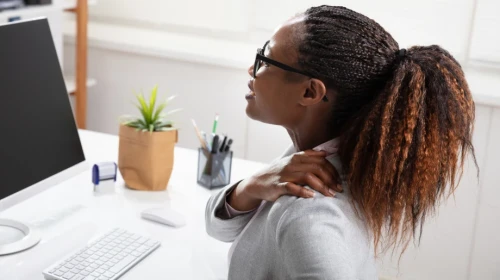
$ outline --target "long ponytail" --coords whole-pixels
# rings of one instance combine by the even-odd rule
[[[342,159],[347,168],[346,173],[348,183],[353,199],[366,218],[374,234],[375,244],[379,244],[382,235],[387,234],[388,246],[401,245],[405,248],[413,235],[419,231],[421,236],[423,222],[428,214],[432,214],[443,195],[453,193],[458,183],[466,156],[470,152],[475,163],[474,149],[471,142],[474,120],[474,104],[462,70],[450,54],[438,46],[413,47],[408,50],[407,55],[397,61],[393,73],[384,89],[366,110],[365,115],[343,134],[344,151]]]

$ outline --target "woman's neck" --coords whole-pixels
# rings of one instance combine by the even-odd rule
[[[338,136],[332,128],[325,122],[303,122],[295,127],[291,128],[287,128],[288,133],[292,141],[296,151],[302,151],[312,149],[316,147],[321,144],[333,139]]]

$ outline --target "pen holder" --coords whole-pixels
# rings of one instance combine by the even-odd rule
[[[207,188],[212,189],[225,186],[229,184],[230,180],[231,173],[232,159],[233,152],[231,151],[219,153],[210,153],[204,149],[199,148],[197,180],[198,184]]]

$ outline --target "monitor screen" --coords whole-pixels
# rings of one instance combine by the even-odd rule
[[[0,26],[0,85],[0,200],[69,168],[85,160],[62,73],[48,23],[46,19],[39,19],[30,21],[14,23]]]

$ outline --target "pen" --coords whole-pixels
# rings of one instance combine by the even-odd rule
[[[233,142],[233,140],[231,139],[229,139],[225,147],[224,152],[228,152],[230,149],[230,147]]]
[[[219,135],[215,135],[213,138],[212,143],[212,153],[218,153],[219,151]]]
[[[220,146],[219,152],[224,152],[225,147],[227,139],[227,135],[225,135],[222,142]]]
[[[213,125],[213,128],[212,133],[215,134],[216,132],[218,121],[219,115],[217,114],[216,113]]]

